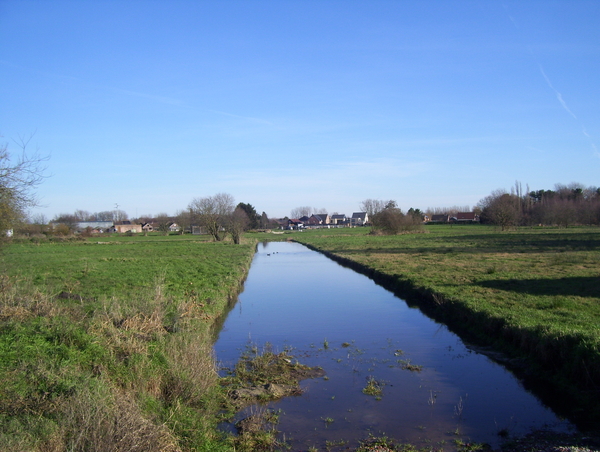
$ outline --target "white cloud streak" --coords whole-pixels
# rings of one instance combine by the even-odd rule
[[[558,99],[562,106],[575,120],[579,121],[576,115],[571,111],[562,97],[561,93],[557,90],[554,87],[544,71],[542,66],[538,63],[541,72],[547,84],[555,93]],[[589,142],[593,152],[594,156],[600,158],[600,153],[592,138],[587,131],[586,127],[582,123],[582,132]]]
[[[596,157],[600,158],[600,153],[592,138],[585,127],[586,126],[582,126],[582,131],[583,133],[589,141],[592,149]]]
[[[547,84],[554,92],[557,98],[562,106],[574,119],[578,119],[576,115],[570,110],[563,98],[561,93],[557,90],[555,89],[550,80],[546,74],[542,66],[538,63],[539,68]]]

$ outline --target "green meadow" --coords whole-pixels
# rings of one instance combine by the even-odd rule
[[[40,243],[34,246],[29,242],[15,243],[3,250],[2,260],[8,275],[29,279],[34,285],[45,288],[54,293],[65,292],[86,297],[126,297],[159,285],[171,296],[180,297],[194,290],[207,299],[222,296],[222,290],[228,290],[229,285],[239,283],[239,266],[245,266],[250,245],[235,247],[229,243],[201,241],[195,236],[191,239],[187,236],[146,236],[134,237],[104,237],[81,241]]]
[[[23,451],[129,451],[232,450],[231,439],[218,434],[216,427],[224,401],[212,351],[213,329],[236,296],[249,268],[255,247],[255,241],[246,241],[240,245],[203,241],[195,237],[168,236],[126,237],[111,236],[87,240],[45,241],[16,241],[1,248],[0,313],[0,450]]]
[[[245,450],[243,445],[217,431],[226,401],[212,352],[213,332],[229,309],[249,268],[258,240],[297,240],[370,276],[473,342],[503,351],[512,363],[526,363],[524,371],[541,375],[572,403],[572,415],[597,429],[600,375],[600,232],[599,228],[523,229],[506,232],[480,225],[426,226],[422,233],[393,236],[370,236],[368,228],[314,230],[281,234],[247,233],[241,245],[209,241],[207,237],[170,235],[104,236],[78,240],[14,240],[0,247],[0,382],[0,450],[56,451],[133,450],[156,451],[206,451]]]

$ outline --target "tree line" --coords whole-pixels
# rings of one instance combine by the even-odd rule
[[[510,191],[502,189],[496,190],[479,202],[474,211],[479,214],[481,223],[499,225],[503,230],[517,226],[550,225],[565,227],[577,224],[588,225],[600,225],[600,188],[574,183],[568,185],[556,184],[553,190],[523,190],[521,183],[517,181]],[[161,230],[166,228],[172,217],[183,229],[192,230],[193,226],[200,227],[217,241],[223,240],[226,235],[230,235],[235,243],[239,243],[241,234],[248,229],[268,228],[275,226],[265,213],[259,215],[251,204],[241,203],[235,204],[232,196],[226,193],[219,193],[213,196],[194,198],[185,210],[181,210],[173,217],[163,214],[158,215]],[[37,205],[35,189],[44,179],[46,157],[26,152],[32,136],[15,141],[22,151],[16,159],[11,159],[7,144],[0,145],[0,231],[8,231],[16,225],[25,223],[26,210]],[[424,213],[418,209],[411,208],[404,214],[394,200],[365,199],[360,206],[361,211],[368,213],[374,233],[396,234],[407,231],[416,231],[422,227]],[[74,214],[59,214],[53,221],[64,225],[69,229],[77,223],[87,221],[119,221],[128,219],[127,213],[117,208],[115,210],[92,213],[77,209]],[[311,207],[298,207],[292,211],[292,218],[310,214]],[[42,226],[46,223],[45,218],[33,218],[30,224]],[[435,213],[446,213],[447,209],[428,209]],[[461,212],[470,209],[455,207]]]
[[[170,225],[174,222],[179,226],[181,232],[198,230],[210,235],[216,241],[222,241],[226,236],[230,235],[234,243],[239,244],[243,232],[252,229],[267,228],[273,226],[266,213],[258,214],[254,206],[248,203],[241,202],[236,205],[233,196],[227,193],[219,193],[212,196],[195,198],[191,201],[186,209],[179,210],[174,216],[170,216],[165,213],[160,213],[156,215],[143,215],[131,221],[137,223],[153,223],[158,231],[168,234]],[[93,213],[78,209],[73,214],[63,213],[56,216],[51,222],[59,224],[69,232],[73,232],[81,222],[106,221],[121,221],[130,219],[125,211],[116,209],[112,211]],[[39,220],[41,225],[43,220]]]
[[[587,187],[578,183],[572,183],[568,185],[556,184],[553,190],[537,190],[531,191],[527,188],[524,192],[521,183],[516,182],[514,187],[509,191],[502,189],[496,190],[479,202],[480,220],[482,224],[493,224],[499,226],[503,230],[518,226],[549,225],[564,227],[575,225],[600,225],[600,188],[593,186]]]

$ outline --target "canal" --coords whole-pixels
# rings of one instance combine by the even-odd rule
[[[568,422],[559,418],[533,395],[505,368],[471,348],[443,325],[435,322],[368,278],[342,266],[300,244],[288,242],[267,242],[259,245],[242,293],[226,320],[214,347],[217,359],[223,367],[232,367],[247,346],[271,344],[275,351],[289,350],[303,364],[323,367],[326,377],[302,381],[304,394],[268,404],[269,408],[282,411],[277,429],[294,450],[323,449],[326,443],[344,440],[354,445],[371,435],[388,437],[420,446],[449,447],[457,441],[487,443],[496,448],[506,435],[519,436],[541,427],[564,433],[573,429]],[[365,394],[363,390],[369,381],[376,381],[383,392],[378,396]]]

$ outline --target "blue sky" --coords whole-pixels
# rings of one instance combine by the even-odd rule
[[[450,1],[405,0],[387,1],[262,1],[24,1],[0,0],[0,133],[15,153],[18,149],[12,139],[36,132],[29,146],[50,155],[47,178],[37,191],[43,207],[34,210],[50,219],[61,212],[112,210],[116,203],[131,216],[184,210],[193,198],[226,192],[272,217],[288,216],[293,208],[303,205],[351,215],[365,198],[395,199],[402,209],[475,204],[494,189],[511,187],[519,180],[526,189],[552,189],[556,183],[600,186],[600,1]]]

